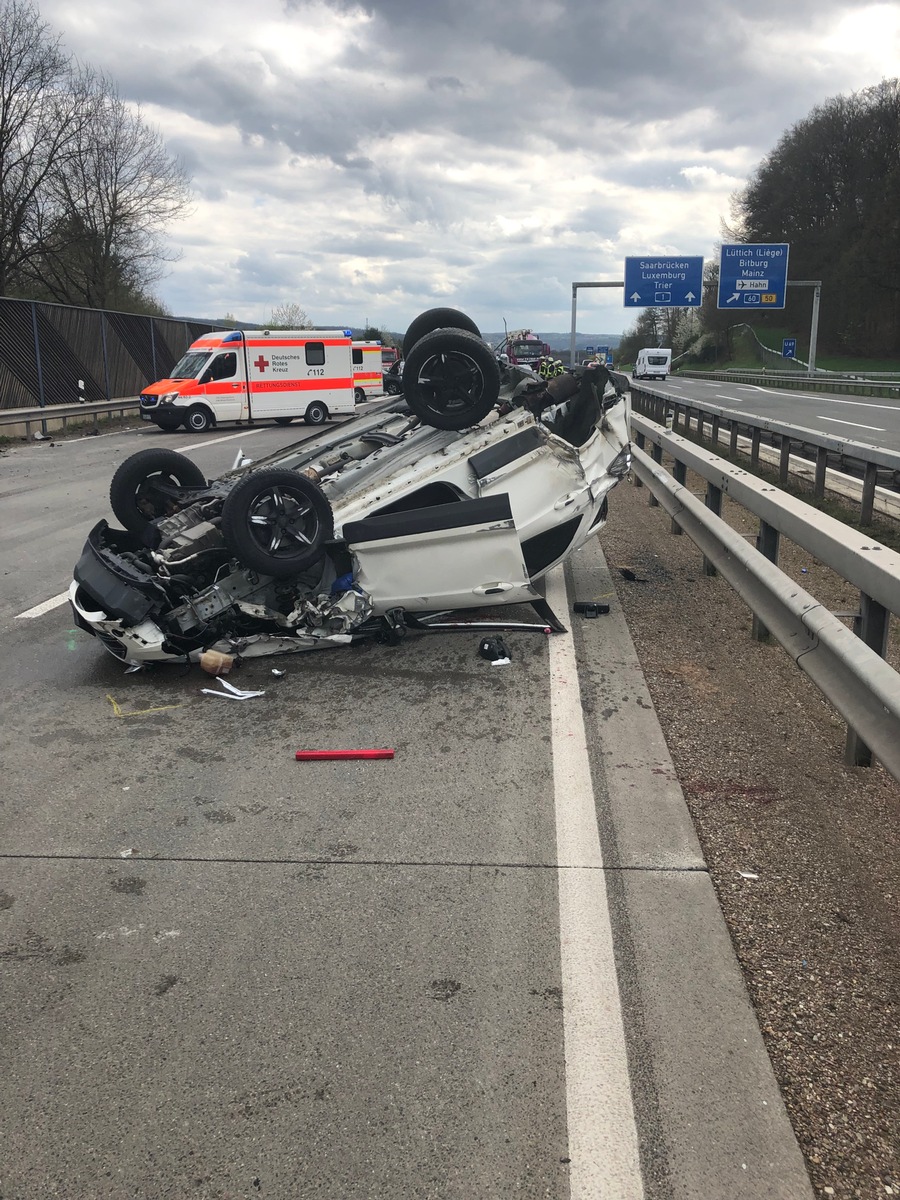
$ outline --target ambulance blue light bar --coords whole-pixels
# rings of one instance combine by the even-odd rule
[[[242,341],[243,335],[242,331],[235,331],[230,333],[222,339],[222,344]]]

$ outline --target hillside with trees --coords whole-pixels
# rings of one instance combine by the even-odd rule
[[[732,221],[724,230],[726,241],[754,243],[789,242],[789,280],[822,280],[819,332],[819,352],[871,357],[900,355],[900,79],[891,79],[856,93],[827,100],[785,133],[733,200]],[[642,346],[666,344],[698,361],[728,357],[728,341],[735,314],[717,309],[718,261],[706,263],[703,304],[693,331],[684,310],[644,310],[623,339],[622,361]],[[809,335],[811,289],[788,289],[786,308],[776,313],[740,316],[742,321],[761,327],[786,327],[804,341]]]

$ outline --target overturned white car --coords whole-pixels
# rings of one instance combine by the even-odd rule
[[[599,530],[606,518],[608,492],[630,469],[628,382],[597,364],[545,382],[524,367],[502,368],[469,319],[454,310],[437,309],[414,320],[404,341],[404,395],[379,402],[367,413],[208,482],[190,458],[166,448],[144,449],[123,462],[112,479],[110,503],[123,531],[101,521],[91,530],[69,593],[76,622],[119,658],[134,663],[195,660],[207,649],[245,656],[331,647],[374,635],[396,642],[410,624],[427,628],[428,614],[524,603],[543,604],[540,579]]]

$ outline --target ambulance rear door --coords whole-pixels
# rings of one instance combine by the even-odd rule
[[[358,403],[369,397],[382,394],[383,390],[381,343],[376,341],[357,341],[352,343],[352,356],[355,398]]]

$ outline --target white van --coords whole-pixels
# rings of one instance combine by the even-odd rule
[[[359,404],[371,396],[381,395],[383,390],[382,373],[382,347],[380,341],[352,341],[352,357],[355,401]]]
[[[215,331],[196,340],[168,377],[144,389],[140,398],[141,418],[171,432],[182,426],[197,434],[224,422],[251,422],[267,418],[284,425],[301,416],[309,425],[323,424],[330,416],[354,414],[355,399],[350,330],[254,331]]]
[[[633,374],[633,379],[660,379],[665,380],[671,368],[672,350],[661,348],[645,348],[638,352]]]

